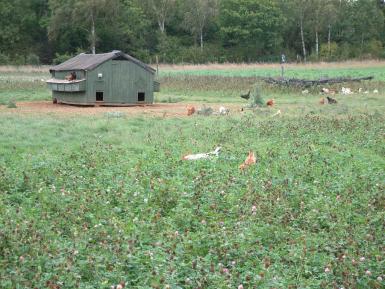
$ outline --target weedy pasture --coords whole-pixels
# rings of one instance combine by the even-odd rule
[[[385,163],[384,124],[385,86],[382,78],[362,85],[369,94],[337,95],[338,105],[318,105],[320,96],[316,88],[305,95],[300,91],[263,86],[263,97],[276,99],[276,107],[231,113],[227,116],[198,116],[177,118],[102,114],[71,117],[54,114],[12,114],[18,108],[6,108],[0,115],[0,288],[110,288],[121,283],[131,288],[384,288],[384,247]],[[163,92],[156,97],[159,102],[246,104],[238,95],[253,83],[253,77],[185,74],[161,75]],[[43,72],[9,72],[0,73],[0,99],[2,103],[25,100],[49,100],[50,96],[41,81],[47,75]],[[184,154],[212,151],[217,146],[223,146],[218,158],[190,162],[181,160]],[[250,150],[255,152],[258,162],[243,172],[238,169]],[[271,116],[279,109],[283,113],[279,116]],[[356,83],[351,89],[358,89],[360,85]]]

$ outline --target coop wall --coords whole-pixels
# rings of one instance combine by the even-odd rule
[[[86,92],[65,92],[53,91],[53,98],[55,98],[58,102],[59,103],[64,103],[73,104],[86,105],[90,104],[88,101]]]
[[[148,104],[153,103],[154,99],[153,92],[153,85],[154,75],[131,61],[121,60],[110,60],[87,73],[87,102],[96,102],[96,92],[103,92],[103,100],[104,104],[120,105],[144,103]],[[139,101],[138,97],[140,94],[144,94],[144,101]]]
[[[52,97],[58,101],[59,103],[80,104],[85,105],[89,104],[88,102],[87,93],[86,91],[74,92],[58,91],[54,90],[52,93]],[[85,71],[77,70],[73,70],[69,71],[53,71],[52,74],[52,78],[58,79],[62,79],[64,80],[66,76],[68,76],[71,72],[75,72],[77,77],[77,79],[85,79],[86,77],[86,73]]]

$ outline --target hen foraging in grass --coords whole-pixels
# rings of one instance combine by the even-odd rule
[[[250,166],[256,163],[256,159],[255,155],[253,151],[250,151],[247,158],[246,159],[239,167],[239,169],[244,170],[248,168]]]
[[[336,90],[334,89],[322,88],[321,93],[326,94],[334,94],[332,95],[336,94]]]
[[[193,161],[203,159],[208,159],[214,156],[217,157],[218,157],[221,150],[221,147],[217,147],[214,151],[206,153],[191,154],[185,155],[182,158],[182,160],[186,160]]]
[[[327,97],[328,103],[331,104],[337,104],[337,100],[330,97]]]
[[[187,108],[187,115],[189,116],[193,115],[196,111],[194,106],[190,106],[188,107]]]
[[[275,102],[274,99],[271,99],[267,101],[266,105],[270,107],[274,106]]]
[[[219,108],[219,115],[225,115],[229,114],[230,109],[229,111],[229,109],[222,106]]]
[[[240,96],[240,97],[246,99],[247,101],[250,97],[250,95],[251,91],[249,90],[250,91],[246,94]]]

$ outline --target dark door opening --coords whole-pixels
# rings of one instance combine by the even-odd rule
[[[98,102],[102,102],[104,101],[104,97],[103,92],[97,91],[96,94],[96,101]]]
[[[145,93],[143,92],[139,92],[138,95],[138,102],[142,102],[145,101]]]

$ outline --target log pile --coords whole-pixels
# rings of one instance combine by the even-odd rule
[[[262,78],[262,80],[269,84],[285,86],[302,87],[308,87],[329,84],[334,84],[350,82],[358,82],[375,79],[372,75],[368,77],[352,78],[331,78],[316,80],[297,79],[293,78],[290,79],[286,78],[271,78],[273,77],[266,78]]]

